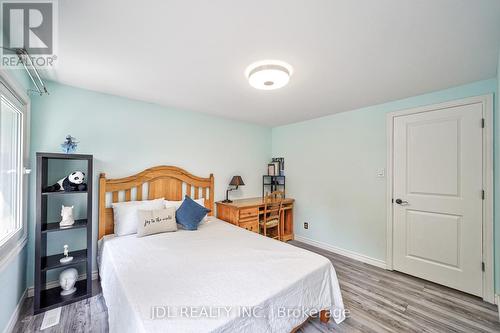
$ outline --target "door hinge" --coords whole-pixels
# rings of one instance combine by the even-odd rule
[[[482,270],[484,273],[485,269],[485,264],[486,263],[482,262]]]
[[[481,197],[482,195],[482,200],[486,199],[485,198],[485,192],[486,191],[482,190],[482,194]]]
[[[485,118],[482,118],[481,121],[481,127],[484,128],[485,128]]]

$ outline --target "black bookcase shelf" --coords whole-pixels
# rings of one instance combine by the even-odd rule
[[[61,227],[59,224],[59,222],[55,222],[47,223],[42,224],[42,228],[41,233],[54,232],[68,230],[73,229],[86,228],[87,226],[87,219],[78,219],[80,220],[75,220],[75,221],[74,225]]]
[[[70,295],[66,296],[61,296],[60,294],[61,288],[52,288],[41,291],[40,297],[41,301],[40,306],[41,312],[45,311],[69,304],[75,302],[82,300],[89,297],[87,290],[93,285],[87,281],[88,279],[76,281],[75,287],[77,288],[76,292]]]
[[[263,175],[262,192],[262,197],[264,197],[266,192],[266,189],[268,189],[268,192],[273,192],[278,190],[282,190],[284,194],[285,192],[285,181],[286,179],[284,175],[283,176],[277,175],[273,176],[269,175]]]
[[[55,192],[42,192],[41,194],[44,196],[64,195],[79,194],[86,194],[89,192],[87,191],[76,191],[68,192],[62,191],[59,191]]]
[[[36,209],[35,250],[35,268],[34,313],[37,314],[61,306],[84,299],[92,295],[92,203],[93,155],[46,153],[37,153]],[[48,177],[51,160],[60,160],[59,164],[65,161],[82,161],[86,166],[86,175],[87,191],[61,192],[45,192],[41,190],[48,185]],[[66,197],[73,198],[76,194],[86,197],[86,218],[76,220],[72,226],[59,227],[59,222],[50,221],[47,219],[50,200],[60,200]],[[74,257],[71,262],[63,264],[58,260],[63,257],[63,253],[53,254],[47,254],[49,234],[51,239],[63,237],[66,230],[85,230],[86,248],[75,251],[71,251],[69,255]],[[71,295],[65,296],[60,296],[61,288],[57,287],[46,289],[48,271],[85,265],[85,271],[78,271],[80,276],[86,274],[85,278],[76,282],[77,291]],[[62,174],[59,179],[67,175]],[[71,249],[72,245],[68,243]]]
[[[72,261],[68,263],[60,263],[59,259],[63,257],[62,253],[41,258],[41,271],[45,271],[53,269],[62,268],[67,268],[72,267],[87,261],[87,250],[85,249],[83,250],[73,251],[68,254],[73,257]]]

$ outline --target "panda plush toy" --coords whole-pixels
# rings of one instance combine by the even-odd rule
[[[44,192],[48,192],[65,191],[69,192],[74,191],[87,191],[87,184],[83,183],[85,176],[84,172],[79,171],[75,171],[66,177],[60,180],[55,184],[44,188]]]

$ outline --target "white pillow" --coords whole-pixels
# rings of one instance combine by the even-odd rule
[[[156,210],[139,210],[138,214],[137,237],[141,237],[154,234],[166,232],[170,232],[177,231],[177,226],[174,207],[167,208]]]
[[[179,209],[182,204],[184,200],[180,201],[175,201],[165,200],[165,206],[166,208],[171,207],[175,207],[176,210]],[[204,205],[205,199],[201,198],[199,199],[191,199],[200,205],[204,207],[206,206]],[[203,222],[209,221],[208,220],[208,215],[205,215],[202,221]]]
[[[122,236],[137,233],[138,217],[138,210],[149,210],[160,209],[165,208],[164,203],[164,198],[159,199],[140,201],[132,201],[126,202],[112,203],[113,212],[114,216],[114,233],[118,236]]]

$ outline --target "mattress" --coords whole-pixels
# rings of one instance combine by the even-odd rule
[[[197,231],[183,231],[158,234],[140,238],[133,235],[118,237],[107,236],[99,242],[99,271],[103,293],[107,305],[110,332],[288,332],[305,321],[309,315],[324,309],[329,309],[338,324],[344,319],[342,296],[334,267],[328,259],[312,252],[247,231],[211,217],[209,221],[201,225]]]

